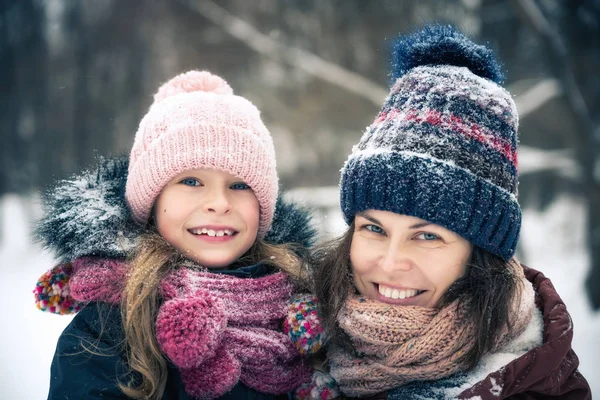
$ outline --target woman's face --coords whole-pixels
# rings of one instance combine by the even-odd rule
[[[356,215],[350,253],[350,258],[355,286],[361,295],[371,299],[390,304],[429,307],[436,307],[440,299],[448,290],[451,285],[464,274],[473,247],[468,241],[452,231],[418,218],[394,213],[389,211],[367,210]]]

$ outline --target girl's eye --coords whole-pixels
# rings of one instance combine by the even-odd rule
[[[241,182],[237,183],[235,183],[230,186],[231,189],[236,190],[246,190],[251,188],[245,183]]]
[[[179,182],[181,183],[188,186],[201,186],[202,184],[203,183],[199,180],[195,178],[187,178],[183,179]]]
[[[376,225],[370,224],[366,225],[365,224],[365,229],[366,229],[374,233],[382,234],[384,232],[382,228]]]
[[[417,239],[429,241],[438,240],[440,239],[440,237],[434,234],[425,232],[420,234],[416,237]]]

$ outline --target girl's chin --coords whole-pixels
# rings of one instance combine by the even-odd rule
[[[226,260],[220,259],[213,259],[190,257],[190,259],[199,265],[210,270],[218,271],[219,270],[224,270],[228,269],[235,260],[231,260],[227,259]]]

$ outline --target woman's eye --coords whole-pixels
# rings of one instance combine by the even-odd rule
[[[242,182],[239,183],[235,183],[229,187],[232,189],[235,190],[246,190],[251,188],[246,184]]]
[[[184,179],[183,179],[179,182],[181,183],[188,186],[201,186],[202,184],[198,179],[194,178],[186,178]]]
[[[434,234],[425,232],[427,233],[422,233],[417,236],[417,239],[429,241],[435,240],[439,240],[440,238],[440,237]]]
[[[369,224],[365,226],[365,230],[366,229],[372,232],[382,234],[380,233],[384,233],[383,229],[380,227],[376,225]]]

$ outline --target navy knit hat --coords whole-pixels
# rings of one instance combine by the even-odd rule
[[[351,223],[357,213],[369,209],[383,210],[417,217],[442,226],[460,235],[473,244],[508,260],[515,252],[521,226],[521,211],[517,199],[517,140],[518,118],[515,104],[508,92],[499,85],[503,77],[491,50],[475,44],[452,27],[435,25],[411,35],[399,38],[394,47],[394,83],[381,111],[354,148],[341,172],[341,206],[346,222]]]

